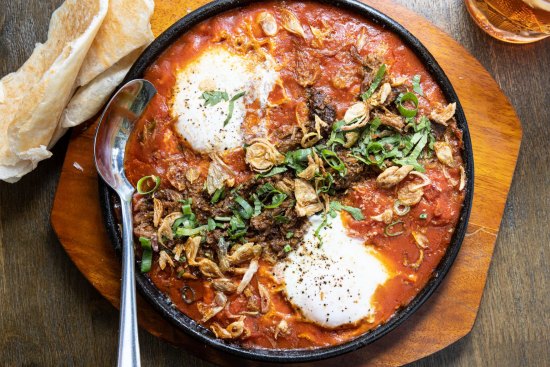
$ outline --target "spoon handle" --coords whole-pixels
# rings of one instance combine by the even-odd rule
[[[121,295],[119,333],[118,367],[140,367],[140,353],[138,336],[136,302],[135,271],[135,267],[133,241],[131,198],[127,199],[121,198],[123,237],[122,260],[122,272]]]

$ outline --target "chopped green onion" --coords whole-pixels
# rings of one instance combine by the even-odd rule
[[[344,177],[347,173],[347,168],[345,165],[335,152],[331,150],[326,149],[322,149],[321,151],[321,155],[324,160],[328,163],[328,165],[334,169],[339,172],[340,176]]]
[[[223,125],[224,127],[228,124],[232,117],[234,108],[234,104],[236,100],[244,96],[245,95],[245,91],[242,91],[233,96],[229,101],[228,113],[227,117],[224,121]]]
[[[417,115],[418,111],[418,99],[413,93],[409,92],[399,96],[396,102],[397,106],[398,109],[402,116],[407,117],[414,117]],[[412,102],[414,106],[414,109],[407,109],[407,108],[403,106],[403,102]]]
[[[288,169],[287,167],[281,166],[276,166],[269,171],[265,173],[256,175],[256,178],[262,178],[271,177],[278,174],[286,172]]]
[[[427,213],[423,213],[419,215],[419,218],[422,219],[427,219]]]
[[[213,195],[211,199],[211,203],[214,204],[218,202],[222,197],[222,196],[224,193],[224,187],[217,189],[216,190]]]
[[[208,221],[207,227],[208,231],[214,231],[212,230],[216,229],[217,225],[214,219],[210,218],[209,217],[207,223]]]
[[[292,251],[292,247],[288,244],[286,244],[283,249],[285,253],[289,253],[288,252]]]
[[[373,81],[370,86],[368,90],[364,93],[361,96],[364,102],[365,101],[371,97],[380,84],[386,72],[387,68],[385,64],[382,64],[378,70],[375,76]]]
[[[332,210],[339,211],[343,210],[349,213],[356,220],[363,220],[364,216],[361,210],[361,209],[355,207],[344,205],[337,201],[331,201],[329,205],[329,206]]]
[[[237,195],[234,199],[236,203],[240,205],[242,207],[237,209],[237,210],[241,216],[245,219],[249,219],[253,216],[254,212],[254,208],[243,198],[242,197]]]
[[[403,221],[399,220],[390,224],[385,227],[384,232],[386,236],[392,237],[400,235],[404,233],[404,231],[391,232],[391,229],[395,226],[399,224],[403,224]]]
[[[236,215],[232,216],[229,223],[230,227],[228,231],[230,238],[234,240],[239,238],[245,236],[247,232],[247,228],[246,225],[242,219],[237,212]]]
[[[404,205],[400,200],[396,200],[394,203],[393,208],[394,211],[397,215],[402,216],[403,216],[410,212],[410,206]]]
[[[294,235],[294,233],[290,231],[286,233],[285,237],[288,239],[292,238]]]
[[[140,179],[137,183],[136,188],[139,194],[143,195],[150,194],[156,191],[160,185],[161,180],[159,176],[151,175],[149,176],[145,176]]]
[[[230,222],[231,218],[231,217],[216,216],[215,218],[214,216],[214,220],[221,222]]]
[[[208,229],[208,225],[205,225],[194,228],[184,228],[180,227],[176,229],[176,235],[180,237],[189,237],[194,236]]]
[[[413,90],[418,94],[421,96],[423,96],[423,90],[420,84],[421,75],[415,75],[412,80]]]
[[[142,273],[145,273],[150,271],[152,264],[152,249],[151,240],[147,238],[143,237],[139,237],[139,240],[142,248],[141,269],[140,269]]]
[[[195,301],[196,297],[196,295],[194,289],[189,286],[185,285],[187,286],[182,287],[181,291],[182,299],[187,305],[191,304]]]
[[[193,214],[192,212],[191,205],[189,204],[186,204],[182,205],[182,213],[187,216]]]

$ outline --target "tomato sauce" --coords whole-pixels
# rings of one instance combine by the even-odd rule
[[[419,97],[419,112],[427,114],[435,105],[446,102],[441,90],[418,58],[397,36],[352,13],[326,5],[310,2],[263,2],[219,15],[192,28],[163,53],[143,76],[157,87],[158,92],[137,124],[128,144],[125,166],[128,178],[135,185],[142,176],[155,174],[161,177],[163,186],[170,187],[168,173],[172,162],[177,161],[185,166],[198,168],[202,182],[206,179],[210,158],[193,151],[174,129],[174,121],[170,114],[177,71],[213,44],[227,42],[232,36],[244,33],[243,24],[250,24],[251,33],[258,39],[263,38],[261,29],[255,20],[260,12],[267,10],[279,16],[281,5],[292,11],[303,25],[308,40],[312,39],[311,26],[328,32],[329,36],[319,48],[303,47],[304,40],[280,28],[272,43],[263,47],[279,64],[282,83],[271,92],[268,100],[278,106],[269,110],[268,133],[274,143],[289,137],[296,126],[296,109],[305,104],[304,89],[298,82],[294,69],[285,66],[303,62],[315,64],[320,72],[315,77],[315,86],[323,91],[336,107],[337,118],[341,120],[347,108],[356,101],[361,83],[360,65],[343,49],[347,49],[361,37],[365,37],[365,47],[359,52],[363,56],[384,50],[384,61],[395,77],[405,77],[409,80],[420,74],[424,96]],[[372,178],[349,190],[344,203],[361,209],[365,219],[357,222],[346,213],[344,222],[350,235],[363,239],[375,248],[392,273],[392,278],[377,290],[374,297],[377,310],[374,322],[364,322],[331,330],[303,320],[300,315],[285,298],[280,285],[274,279],[271,265],[263,261],[251,283],[258,296],[258,281],[269,290],[272,304],[268,312],[257,317],[247,317],[245,322],[248,334],[240,343],[246,347],[256,347],[290,349],[335,345],[349,340],[386,322],[397,310],[410,302],[427,283],[448,247],[459,216],[464,196],[450,181],[460,181],[459,168],[449,168],[445,173],[442,164],[435,163],[426,168],[426,175],[431,181],[421,202],[410,209],[392,229],[393,236],[384,231],[388,224],[370,219],[395,204],[399,187],[419,178],[413,176],[391,189],[380,189]],[[179,278],[177,268],[161,270],[156,260],[149,275],[154,284],[170,297],[176,307],[194,320],[202,320],[196,304],[188,304],[182,299],[181,290],[184,286],[194,287],[196,299],[208,304],[214,300],[214,291],[209,280]],[[235,320],[234,316],[244,309],[247,299],[244,295],[230,295],[230,306],[208,322],[216,321],[224,325]],[[241,174],[239,180],[247,180],[251,175],[244,160],[244,149],[236,149],[223,156],[224,162]],[[247,114],[244,130],[251,138],[257,133],[253,127],[259,122]],[[429,244],[424,248],[417,246],[414,233],[423,235]],[[461,165],[459,141],[451,141],[457,162]],[[288,331],[273,335],[283,319],[288,325]]]

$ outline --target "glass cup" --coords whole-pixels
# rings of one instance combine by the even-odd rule
[[[488,34],[500,40],[511,43],[528,43],[537,41],[550,36],[550,0],[465,0],[466,7],[476,23]]]

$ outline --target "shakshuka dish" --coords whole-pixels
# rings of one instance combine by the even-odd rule
[[[177,40],[149,67],[144,76],[159,90],[136,125],[126,148],[125,172],[137,189],[133,202],[135,247],[142,273],[181,311],[220,338],[247,348],[298,349],[331,346],[347,342],[387,322],[401,308],[411,302],[431,278],[450,243],[464,202],[466,177],[462,155],[462,134],[455,121],[456,101],[448,101],[423,64],[398,36],[346,10],[313,2],[260,2],[218,15],[192,28]]]

